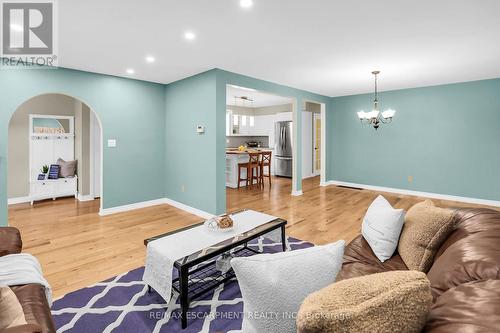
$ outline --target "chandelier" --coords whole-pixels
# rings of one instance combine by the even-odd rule
[[[382,112],[379,111],[378,106],[379,100],[378,102],[377,76],[381,71],[373,71],[372,74],[374,75],[375,85],[375,90],[374,105],[372,111],[368,112],[361,110],[357,114],[362,124],[368,124],[373,126],[377,130],[382,122],[384,124],[392,122],[392,119],[397,111],[390,109],[388,109]]]

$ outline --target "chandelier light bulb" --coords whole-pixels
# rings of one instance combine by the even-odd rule
[[[394,117],[394,116],[396,112],[395,110],[389,109],[382,112],[382,117],[386,118],[386,119]]]

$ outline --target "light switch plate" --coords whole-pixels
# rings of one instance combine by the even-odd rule
[[[116,139],[108,139],[107,142],[107,146],[108,148],[112,148],[116,147],[117,144]]]
[[[199,134],[203,134],[205,131],[205,129],[203,125],[197,125],[197,133]]]

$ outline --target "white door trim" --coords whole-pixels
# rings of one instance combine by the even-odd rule
[[[326,136],[326,104],[322,103],[321,104],[321,145],[320,149],[321,159],[320,182],[320,184],[324,184],[326,181],[326,143],[327,145]]]

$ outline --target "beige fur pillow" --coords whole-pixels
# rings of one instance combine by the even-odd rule
[[[415,271],[392,271],[363,276],[339,281],[308,296],[304,301],[297,315],[297,321],[298,333],[323,333],[346,332],[352,333],[371,332],[420,332],[425,324],[432,301],[429,281],[424,273]]]
[[[409,269],[428,272],[432,265],[434,257],[442,244],[453,230],[455,226],[453,216],[454,214],[452,210],[436,207],[431,200],[427,200],[417,204],[410,208],[405,217],[405,223],[399,240],[398,251],[402,259]]]
[[[0,286],[0,331],[4,330],[4,329],[26,324],[27,324],[22,307],[19,301],[13,291],[7,286]]]
[[[60,169],[59,176],[63,178],[70,178],[75,176],[76,172],[77,162],[76,160],[70,161],[66,161],[60,158],[59,158],[56,163],[60,166]]]

